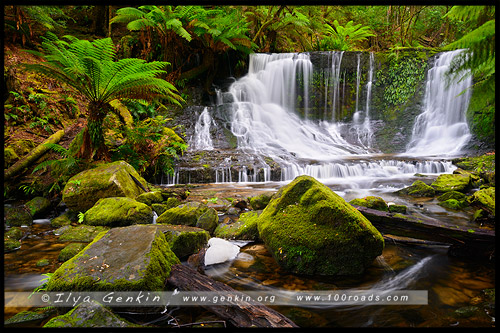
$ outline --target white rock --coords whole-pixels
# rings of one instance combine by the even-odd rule
[[[205,253],[204,261],[206,266],[223,262],[234,259],[238,254],[240,250],[238,246],[226,240],[219,238],[211,238],[208,242],[208,248]]]

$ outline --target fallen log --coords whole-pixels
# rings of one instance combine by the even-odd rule
[[[5,181],[21,172],[28,167],[37,160],[50,149],[47,143],[51,143],[53,144],[59,142],[65,134],[65,130],[63,129],[58,131],[47,139],[41,144],[36,147],[29,153],[25,156],[19,160],[5,171],[4,176]]]
[[[468,253],[473,257],[476,255],[484,255],[489,256],[494,253],[495,247],[495,231],[452,224],[433,219],[380,211],[360,206],[353,205],[359,211],[371,222],[373,226],[383,234],[387,234],[425,240],[442,243],[450,244],[455,253]],[[460,251],[455,251],[458,249],[463,249]]]
[[[298,326],[289,319],[278,312],[264,305],[255,305],[241,300],[231,305],[213,305],[199,304],[204,308],[237,327],[286,327],[290,328]],[[234,292],[240,294],[242,293],[225,284],[214,280],[209,277],[199,273],[190,267],[182,264],[177,264],[172,266],[170,276],[167,281],[171,285],[183,291],[215,291]]]

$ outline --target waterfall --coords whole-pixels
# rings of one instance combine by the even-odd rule
[[[315,53],[314,57],[321,57],[317,68],[313,67],[310,53],[251,54],[249,60],[249,72],[232,83],[226,93],[216,89],[217,96],[213,112],[226,122],[217,127],[207,107],[198,117],[194,133],[189,142],[193,150],[214,150],[214,145],[210,132],[215,130],[230,131],[237,149],[231,158],[224,158],[212,169],[215,183],[237,182],[248,182],[289,181],[300,175],[308,175],[326,181],[342,182],[352,187],[382,179],[395,179],[400,176],[410,177],[417,173],[431,174],[450,173],[456,168],[451,162],[436,160],[427,161],[416,158],[377,156],[372,147],[373,134],[370,116],[375,67],[374,52],[369,53],[369,65],[363,66],[363,53],[357,54],[353,61],[342,52]],[[424,146],[421,138],[441,115],[429,105],[450,104],[457,108],[460,102],[450,103],[451,97],[462,100],[465,96],[454,97],[462,90],[453,86],[444,93],[444,81],[436,72],[449,65],[451,52],[439,55],[434,67],[429,71],[426,94],[426,111],[418,116],[414,130],[414,146],[419,149]],[[343,112],[349,111],[350,100],[354,96],[346,82],[346,74],[356,80],[355,104],[351,123]],[[183,171],[182,182],[191,181],[190,168],[182,167],[167,179],[170,184],[179,182],[179,174]],[[445,127],[446,131],[465,124],[463,116]],[[366,79],[363,83],[362,68],[367,68]],[[456,143],[456,135],[445,140]],[[439,137],[435,135],[431,139],[439,141]],[[450,108],[438,105],[441,110]],[[438,124],[447,124],[443,119]],[[414,153],[413,147],[407,150]]]
[[[359,110],[358,103],[359,105],[359,96],[360,74],[360,54],[357,55],[357,72],[356,99],[356,107],[355,112],[353,116],[353,129],[356,133],[357,138],[359,143],[365,148],[370,148],[372,145],[372,138],[373,134],[370,123],[370,110],[371,96],[373,77],[374,57],[374,53],[370,52],[369,63],[368,80],[366,86],[366,102],[364,112]],[[364,113],[364,119],[361,123],[361,118]]]
[[[213,150],[213,144],[210,133],[211,126],[213,121],[209,113],[207,108],[205,108],[199,117],[195,125],[195,131],[194,136],[191,141],[191,150]]]
[[[457,50],[438,54],[433,67],[428,69],[423,112],[416,118],[412,133],[412,137],[405,154],[416,156],[453,155],[459,153],[471,136],[465,115],[468,107],[471,93],[469,88],[472,84],[472,76],[464,74],[464,78],[448,83],[445,76],[454,57],[463,51]]]

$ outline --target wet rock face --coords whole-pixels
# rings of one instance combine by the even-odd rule
[[[93,242],[74,257],[64,263],[54,273],[47,285],[47,291],[76,291],[137,290],[162,290],[166,280],[170,273],[170,267],[174,264],[178,264],[179,260],[171,250],[163,233],[155,227],[135,225],[130,227],[114,228],[96,237]]]
[[[275,259],[282,267],[289,271],[300,274],[337,275],[353,275],[362,273],[383,250],[384,242],[382,236],[361,213],[347,203],[330,189],[313,178],[308,176],[300,176],[277,192],[259,217],[257,224],[260,236]]]

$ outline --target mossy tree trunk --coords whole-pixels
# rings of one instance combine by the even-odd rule
[[[23,158],[16,162],[16,163],[6,170],[4,175],[6,182],[10,178],[16,175],[21,172],[28,167],[37,160],[50,149],[46,144],[49,143],[56,143],[60,141],[65,134],[65,130],[63,129],[52,135],[46,140],[41,144],[35,148]]]

